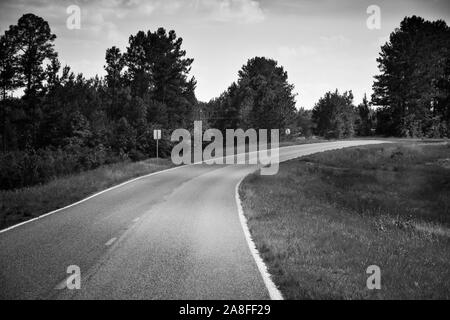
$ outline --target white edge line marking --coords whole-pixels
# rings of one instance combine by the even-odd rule
[[[104,246],[109,246],[118,238],[115,237],[113,238],[112,238],[104,244],[106,245]]]
[[[236,184],[235,191],[235,198],[238,211],[239,215],[239,219],[247,242],[248,246],[255,261],[262,277],[265,285],[269,293],[271,300],[283,300],[282,294],[272,280],[271,276],[268,271],[268,269],[261,257],[251,236],[250,231],[247,224],[247,220],[243,212],[241,201],[239,195],[239,187],[241,183],[245,177]]]
[[[204,161],[200,161],[195,163],[183,165],[176,166],[172,168],[169,168],[164,170],[158,171],[138,177],[132,179],[106,189],[92,195],[88,197],[66,206],[36,217],[6,228],[2,230],[0,230],[0,234],[16,228],[26,224],[43,218],[53,214],[59,212],[77,205],[82,203],[88,200],[104,193],[120,187],[133,182],[155,175],[167,172],[184,167],[187,167],[195,165],[204,163]],[[222,157],[224,162],[227,156]],[[237,155],[235,154],[232,156],[234,157]],[[214,159],[208,159],[213,160]]]
[[[248,227],[247,220],[244,214],[239,194],[239,187],[247,175],[242,178],[238,182],[235,187],[235,199],[238,211],[239,219],[247,242],[248,246],[255,261],[262,277],[265,285],[269,293],[271,300],[284,300],[283,296],[281,292],[272,280],[271,276],[266,265],[261,257],[251,236],[250,231]],[[381,144],[378,141],[373,143],[367,143],[368,145],[375,144]],[[284,148],[289,148],[294,146],[281,147]],[[364,144],[355,145],[355,146],[366,145]],[[346,148],[347,147],[341,147],[337,149]],[[315,145],[313,143],[306,145]],[[257,171],[258,169],[254,170]]]
[[[31,219],[9,227],[0,231],[0,234],[28,223],[38,220],[53,214],[72,207],[82,203],[90,199],[107,192],[133,182],[155,175],[167,172],[184,167],[195,165],[200,163],[195,163],[191,164],[179,166],[159,171],[158,171],[129,180],[94,194],[88,197],[66,206],[47,213]]]
[[[133,182],[155,175],[171,171],[177,169],[185,167],[193,166],[194,165],[201,164],[205,161],[200,161],[192,164],[182,165],[167,169],[158,171],[129,180],[121,183],[117,185],[101,191],[81,200],[66,206],[47,213],[34,218],[30,219],[9,227],[0,231],[0,234],[16,228],[23,225],[43,218],[53,214],[75,206],[104,193],[120,187]],[[278,149],[290,148],[295,147],[308,145],[312,145],[324,143],[329,143],[327,142],[316,143],[295,145],[289,146],[279,147]],[[221,158],[223,158],[225,163],[226,157],[230,157],[232,156],[225,156]],[[235,153],[232,157],[236,156]],[[331,144],[336,141],[332,141]],[[213,160],[214,159],[208,159]]]

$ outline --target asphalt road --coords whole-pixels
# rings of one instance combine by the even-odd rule
[[[235,198],[235,186],[242,178],[256,169],[256,165],[213,165],[199,164],[179,168],[135,181],[99,195],[77,205],[10,230],[0,233],[0,299],[268,299],[269,295],[248,246],[238,216]],[[280,148],[280,161],[327,150],[365,144],[374,144],[383,142],[366,140],[323,143]],[[70,290],[63,287],[68,276],[66,270],[69,265],[78,265],[81,270],[81,290]]]

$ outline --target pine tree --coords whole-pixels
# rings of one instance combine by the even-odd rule
[[[242,68],[239,73],[238,85],[244,93],[245,100],[251,106],[245,118],[243,119],[247,126],[257,129],[262,128],[269,129],[274,128],[283,129],[292,125],[295,121],[296,110],[295,107],[295,96],[293,93],[294,86],[288,82],[288,77],[287,73],[282,66],[278,66],[277,61],[261,57],[256,57],[249,60]]]
[[[196,84],[194,77],[187,79],[194,59],[185,58],[186,52],[181,49],[183,39],[177,37],[175,31],[166,32],[165,28],[160,28],[155,32],[146,32],[140,31],[134,36],[130,36],[129,43],[125,57],[125,63],[127,67],[126,76],[131,87],[131,93],[144,99],[148,96],[151,100],[159,102],[166,107],[168,126],[172,128],[185,125],[191,114],[193,106],[197,103],[194,92]]]
[[[20,83],[25,86],[25,94],[30,97],[35,96],[42,87],[42,83],[45,78],[44,61],[50,61],[56,58],[57,54],[54,49],[54,41],[57,37],[51,31],[47,21],[33,14],[25,14],[19,20],[17,25],[12,25],[6,33],[6,37],[15,44],[17,57],[18,74]]]
[[[445,22],[440,20],[431,22],[419,17],[414,16],[405,19],[401,22],[400,27],[391,34],[389,41],[381,49],[380,57],[377,59],[381,73],[375,77],[372,100],[375,105],[381,106],[379,118],[379,132],[390,135],[411,136],[422,136],[426,131],[443,91],[438,86],[439,80],[445,76],[445,63],[450,51],[449,43],[450,31]]]

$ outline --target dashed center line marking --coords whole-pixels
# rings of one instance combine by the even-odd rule
[[[117,238],[115,237],[109,240],[109,241],[105,243],[106,246],[110,246]]]

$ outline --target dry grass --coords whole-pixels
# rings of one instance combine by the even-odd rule
[[[0,191],[0,229],[7,227],[38,216],[50,211],[60,208],[82,199],[92,194],[133,178],[168,168],[172,166],[172,161],[160,159],[157,162],[154,158],[148,160],[131,163],[132,162],[117,163],[81,173],[59,178],[45,184],[14,190]]]
[[[450,298],[450,170],[442,165],[442,159],[450,158],[450,147],[446,145],[431,145],[404,144],[360,147],[322,153],[281,164],[279,174],[275,176],[252,175],[245,180],[241,188],[244,210],[249,219],[249,226],[256,243],[277,283],[286,297],[292,299],[425,299]],[[366,288],[366,268],[373,263],[381,268],[382,289],[373,291]]]

